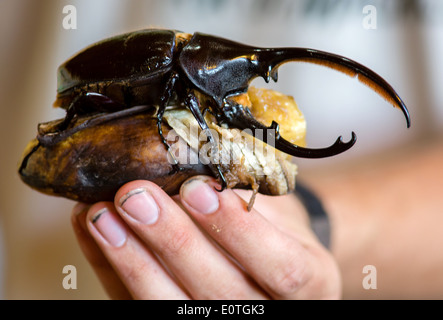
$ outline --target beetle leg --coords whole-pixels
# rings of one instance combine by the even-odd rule
[[[208,140],[211,145],[211,156],[218,153],[218,146],[213,135],[208,126],[200,109],[199,103],[197,99],[194,94],[188,92],[185,102],[188,107],[202,130],[205,134]],[[215,164],[211,163],[210,167],[212,171],[218,176],[222,184],[221,188],[220,190],[216,188],[217,191],[222,191],[227,188],[227,183],[225,178],[221,170],[221,167],[219,163]]]
[[[19,174],[23,176],[23,170],[26,169],[28,162],[33,153],[34,153],[38,150],[41,145],[40,141],[38,141],[37,145],[34,146],[31,150],[24,158],[19,168]]]
[[[107,122],[113,120],[128,116],[139,114],[145,112],[150,109],[155,108],[152,106],[143,105],[141,106],[137,106],[119,111],[110,113],[96,115],[96,116],[91,118],[72,128],[66,129],[62,131],[51,133],[44,133],[40,132],[37,136],[38,141],[44,146],[51,146],[71,136],[77,132],[87,128]]]
[[[172,166],[173,168],[170,174],[173,174],[181,170],[179,163],[174,154],[170,150],[170,146],[166,140],[163,134],[162,126],[163,116],[167,106],[167,104],[172,94],[175,87],[175,84],[179,76],[175,71],[168,80],[165,87],[165,90],[160,100],[160,103],[158,107],[157,114],[157,122],[158,132],[161,140],[163,144],[166,148],[171,158],[175,162]]]
[[[72,121],[74,117],[77,113],[76,107],[81,100],[85,97],[85,93],[83,91],[82,93],[76,96],[71,103],[67,109],[65,118],[64,119],[57,127],[57,131],[60,132],[66,129]]]
[[[78,95],[76,96],[67,109],[67,113],[65,118],[63,122],[57,127],[58,131],[63,131],[69,126],[73,119],[75,115],[82,114],[84,113],[83,108],[93,105],[93,110],[97,111],[118,110],[123,109],[123,105],[121,105],[105,95],[99,93],[93,92],[87,92],[83,91]]]
[[[208,106],[204,108],[202,112],[203,119],[204,118],[205,118],[207,113],[210,112],[208,113],[212,115],[213,116],[217,116],[210,110],[212,109]]]
[[[240,129],[248,129],[252,130],[252,135],[257,138],[273,146],[277,149],[288,154],[296,157],[309,158],[320,158],[332,156],[344,152],[353,146],[356,141],[356,136],[354,132],[352,132],[352,136],[349,142],[343,142],[341,136],[336,140],[334,144],[326,148],[314,149],[301,147],[291,143],[283,138],[279,132],[279,126],[277,122],[273,121],[269,128],[255,119],[249,110],[241,105],[230,105],[228,102],[223,110],[225,115],[229,120],[229,123]],[[265,134],[258,134],[259,130],[265,132]]]
[[[44,133],[39,132],[38,139],[44,146],[51,146],[61,141],[78,131],[90,126],[95,123],[108,121],[115,118],[113,115],[108,118],[105,116],[101,117],[99,121],[91,119],[74,128],[68,129],[73,120],[76,115],[84,113],[82,109],[86,106],[94,105],[94,111],[108,110],[111,109],[121,110],[123,106],[106,96],[95,92],[87,92],[83,91],[75,97],[67,109],[66,115],[63,121],[59,124],[54,132],[48,133]],[[112,105],[112,109],[108,107]],[[120,117],[124,115],[119,115]]]

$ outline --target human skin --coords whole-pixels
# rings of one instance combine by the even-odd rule
[[[148,181],[132,181],[117,191],[115,203],[101,202],[90,207],[80,203],[75,207],[72,221],[81,247],[111,298],[162,299],[336,299],[341,295],[340,275],[333,256],[319,242],[311,231],[305,210],[294,196],[273,197],[259,196],[251,212],[247,212],[247,202],[231,189],[219,193],[213,189],[221,187],[211,178],[200,176],[191,179],[183,184],[179,195],[171,198],[156,185]]]
[[[115,203],[98,203],[91,207],[79,203],[74,210],[73,223],[82,248],[112,298],[289,298],[412,299],[428,298],[437,299],[443,298],[443,257],[441,253],[443,216],[441,191],[443,187],[443,155],[442,140],[437,139],[428,143],[405,147],[379,157],[372,157],[350,164],[303,172],[301,179],[313,188],[322,201],[331,221],[331,248],[327,249],[322,246],[310,229],[308,215],[299,200],[293,195],[274,197],[258,195],[252,213],[245,210],[249,192],[226,190],[216,194],[219,207],[212,214],[201,214],[192,209],[183,194],[171,198],[161,192],[158,187],[147,181],[135,181],[124,186],[117,194]],[[120,199],[130,190],[145,187],[156,196],[162,210],[157,221],[149,226],[135,223],[118,207]],[[130,236],[122,247],[117,248],[107,245],[90,219],[103,207],[108,207],[111,213]],[[152,276],[156,271],[145,265],[148,251],[170,258],[165,263],[174,276],[167,280],[176,286],[168,292],[148,289],[161,287],[160,279]],[[377,288],[365,289],[362,283],[366,275],[363,271],[366,265],[375,266]],[[204,202],[204,193],[197,192],[197,202]],[[200,279],[197,287],[190,286],[190,279]],[[214,181],[208,178],[201,178],[211,186],[215,186]],[[236,281],[217,282],[227,276]],[[215,247],[217,263],[211,257]],[[135,234],[146,234],[135,241]],[[157,262],[157,270],[165,270]],[[193,257],[187,260],[181,255]]]

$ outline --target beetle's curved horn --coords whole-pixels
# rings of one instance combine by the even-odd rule
[[[328,67],[353,77],[357,77],[359,81],[368,86],[380,95],[395,107],[399,108],[403,113],[406,119],[408,128],[410,127],[410,118],[408,110],[403,101],[389,83],[373,71],[357,62],[342,56],[318,50],[305,48],[272,48],[266,49],[264,48],[257,51],[258,61],[267,66],[267,70],[264,75],[265,80],[269,81],[271,77],[276,82],[278,77],[277,70],[281,64],[292,61],[299,61],[317,64]]]
[[[348,58],[338,55],[313,49],[292,47],[284,48],[267,48],[253,47],[228,40],[196,32],[182,51],[179,59],[181,67],[191,82],[198,88],[213,98],[221,108],[225,96],[246,92],[250,82],[257,76],[261,76],[268,82],[271,78],[277,82],[277,69],[282,63],[301,61],[322,65],[344,73],[352,77],[357,77],[360,81],[374,90],[394,106],[402,110],[409,128],[410,120],[409,113],[404,103],[392,87],[380,76],[368,68]]]
[[[352,138],[347,142],[343,142],[342,137],[339,137],[330,147],[315,149],[307,148],[295,145],[281,137],[279,133],[279,126],[274,120],[271,125],[272,126],[267,127],[255,119],[248,109],[240,105],[237,105],[233,115],[227,115],[230,119],[230,124],[240,129],[249,129],[253,131],[251,133],[254,137],[259,139],[281,151],[296,157],[307,158],[321,158],[333,156],[341,153],[351,148],[356,143],[356,136],[354,132],[352,132]]]

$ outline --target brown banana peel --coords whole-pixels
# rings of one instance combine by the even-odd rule
[[[171,147],[169,151],[162,142],[157,129],[157,120],[154,107],[150,112],[115,119],[79,130],[59,143],[51,146],[40,145],[37,139],[32,140],[25,149],[19,170],[20,177],[29,186],[46,194],[65,197],[70,199],[87,203],[102,201],[113,201],[115,193],[125,183],[135,180],[149,180],[157,184],[169,195],[177,194],[182,183],[187,179],[196,175],[211,175],[217,178],[210,167],[219,164],[229,188],[243,188],[254,190],[248,209],[251,209],[256,192],[271,195],[281,195],[289,193],[294,189],[297,166],[291,162],[291,158],[263,142],[240,130],[218,125],[209,114],[207,118],[210,129],[217,138],[217,153],[208,155],[206,134],[201,130],[189,110],[182,108],[173,108],[165,112],[162,128],[164,136]],[[304,146],[305,132],[305,122],[293,99],[271,90],[250,88],[245,98],[249,104],[251,111],[257,119],[267,125],[274,119],[280,117],[282,132],[292,133],[291,142]],[[50,132],[62,120],[57,120],[39,125],[39,134]],[[76,118],[71,126],[75,127],[94,116]]]

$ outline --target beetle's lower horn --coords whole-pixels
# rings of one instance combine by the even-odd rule
[[[275,139],[275,148],[286,153],[296,157],[307,158],[323,158],[333,156],[339,154],[348,150],[355,144],[356,140],[356,134],[352,131],[352,138],[347,142],[343,142],[341,135],[330,147],[316,149],[308,148],[301,147],[293,144],[281,137],[278,132],[278,124],[274,122],[271,127],[266,130],[269,131],[267,144],[269,140]],[[275,137],[273,136],[275,131]]]
[[[314,149],[308,148],[295,145],[281,137],[279,131],[279,126],[274,120],[269,128],[256,120],[248,110],[238,105],[234,117],[231,117],[231,124],[242,130],[248,129],[252,131],[251,133],[255,138],[259,139],[281,151],[293,156],[303,158],[323,158],[333,156],[341,153],[351,148],[356,143],[356,135],[353,131],[352,136],[348,142],[343,142],[342,137],[339,137],[330,147]]]
[[[259,60],[265,62],[268,66],[267,72],[265,79],[272,78],[275,82],[277,79],[277,69],[281,64],[292,61],[299,61],[317,64],[325,66],[346,74],[351,77],[357,77],[359,81],[368,86],[394,106],[400,109],[403,113],[406,119],[408,128],[410,127],[410,118],[408,110],[403,101],[389,83],[373,71],[357,62],[342,56],[326,52],[313,49],[301,48],[274,48],[270,49],[261,49],[259,55]]]

